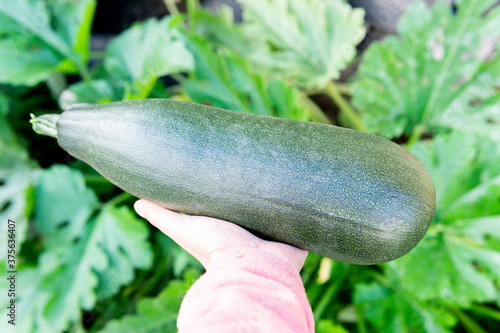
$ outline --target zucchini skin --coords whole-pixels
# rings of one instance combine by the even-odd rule
[[[233,222],[264,238],[290,244],[336,260],[357,264],[379,264],[398,258],[409,252],[424,236],[435,214],[435,190],[431,179],[419,160],[399,145],[378,136],[330,125],[242,113],[193,103],[170,100],[149,99],[101,104],[77,104],[64,111],[57,122],[58,142],[65,151],[89,164],[115,185],[135,196],[152,201],[170,209],[188,214],[208,216]]]

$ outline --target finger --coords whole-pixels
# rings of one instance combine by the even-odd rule
[[[235,237],[232,237],[235,232],[247,232],[228,222],[206,217],[184,215],[171,211],[151,202],[144,200],[138,200],[134,206],[138,214],[146,219],[200,261],[205,267],[208,262],[210,253],[219,248],[225,246],[227,242],[232,242]]]
[[[167,209],[147,200],[139,200],[134,204],[134,208],[140,216],[148,220],[152,224],[177,242],[182,242],[185,233],[190,231],[189,230],[193,227],[189,217]]]

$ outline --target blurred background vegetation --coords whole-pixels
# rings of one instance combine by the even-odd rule
[[[17,269],[16,326],[7,324],[8,280],[1,279],[1,332],[174,332],[179,305],[187,289],[203,272],[202,266],[175,243],[137,217],[131,206],[135,198],[119,190],[85,164],[67,155],[53,139],[34,135],[29,124],[30,114],[56,113],[76,102],[98,103],[139,98],[171,98],[198,102],[245,112],[335,124],[384,136],[406,147],[424,163],[437,187],[437,215],[427,235],[411,253],[395,261],[378,266],[357,266],[334,261],[310,253],[301,274],[315,316],[317,332],[500,332],[500,6],[497,0],[416,1],[270,0],[211,1],[139,0],[102,1],[88,0],[0,0],[0,212],[2,245],[8,242],[7,219],[16,221],[16,262],[8,262],[4,245],[0,255],[2,270]]]

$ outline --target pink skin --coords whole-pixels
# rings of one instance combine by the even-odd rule
[[[258,248],[272,252],[287,260],[299,271],[302,267],[308,252],[289,245],[277,242],[262,240],[244,229],[230,222],[208,217],[183,215],[167,209],[146,200],[139,200],[134,204],[135,209],[140,216],[146,219],[153,225],[159,229],[197,259],[206,268],[209,264],[213,255],[222,251],[243,247],[246,248]]]

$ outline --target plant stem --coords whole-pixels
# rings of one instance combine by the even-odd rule
[[[405,146],[408,150],[415,142],[417,142],[425,132],[426,128],[424,125],[420,124],[419,124],[415,126],[412,133]]]
[[[88,83],[92,81],[92,77],[89,71],[86,66],[80,66],[79,68],[79,72],[84,81]]]
[[[171,77],[179,83],[184,83],[182,82],[186,81],[186,77],[183,75],[179,73],[173,73],[169,75],[171,76],[169,77]]]
[[[351,90],[351,85],[346,83],[337,82],[336,84],[337,88],[341,94],[346,95],[351,95],[352,89]]]
[[[351,85],[347,83],[337,82],[335,84],[339,92],[344,95],[351,95]],[[329,93],[326,91],[326,87],[324,88],[315,88],[304,90],[305,94],[308,95],[313,95],[325,93]]]
[[[110,183],[107,179],[102,176],[85,175],[84,178],[86,183],[100,184],[105,183]]]
[[[358,333],[368,333],[368,331],[366,325],[363,308],[358,304],[355,304],[355,307],[357,318],[356,324],[357,330]]]
[[[316,122],[328,124],[332,124],[331,120],[327,117],[325,113],[304,93],[300,91],[299,90],[298,96],[299,94],[299,101],[302,106],[307,109],[311,117],[311,120]]]
[[[481,315],[500,322],[500,311],[491,308],[483,305],[472,305],[470,309],[470,311],[471,311],[479,315]]]
[[[479,325],[479,324],[467,315],[458,309],[454,308],[449,308],[457,317],[460,321],[464,327],[467,332],[472,333],[486,333]]]
[[[309,257],[306,263],[301,271],[301,275],[303,282],[304,286],[307,288],[309,287],[309,283],[310,281],[314,281],[313,276],[317,274],[318,269],[320,261],[320,257],[314,256],[314,258]]]
[[[313,312],[315,321],[319,321],[323,313],[336,295],[340,289],[346,277],[349,270],[350,266],[344,266],[342,271],[337,275],[335,281],[331,282],[331,283],[317,303]]]
[[[122,193],[114,197],[105,203],[105,205],[116,206],[130,199],[134,197],[130,194],[126,192],[122,192]]]
[[[336,85],[332,80],[326,85],[326,91],[328,94],[335,102],[344,116],[348,119],[354,129],[361,131],[366,132],[366,129],[363,124],[359,116],[352,108],[343,97],[338,89]]]
[[[105,55],[106,55],[106,51],[91,51],[90,54],[90,59],[96,60],[100,60],[104,59]]]
[[[67,88],[67,83],[66,78],[63,74],[59,73],[53,73],[46,81],[46,83],[51,95],[55,101],[56,100],[57,100],[62,92]]]
[[[195,21],[194,16],[195,18],[195,12],[201,7],[199,1],[197,0],[187,0],[187,6],[188,24],[189,30],[194,33],[195,27]]]
[[[164,0],[164,4],[165,4],[168,10],[170,15],[178,15],[180,12],[177,6],[177,1],[175,0]]]

